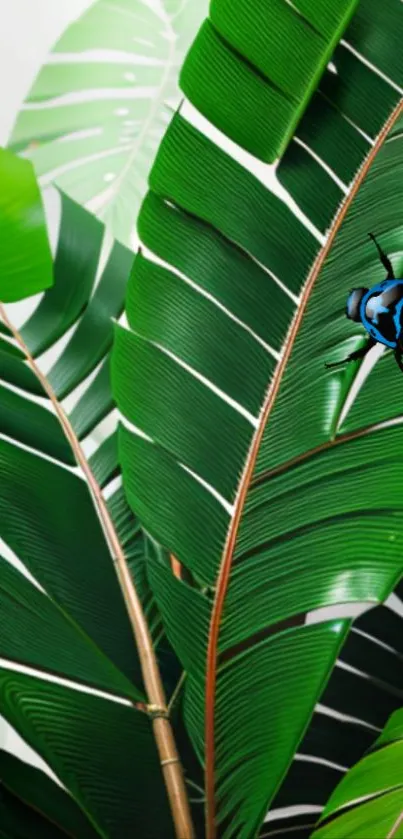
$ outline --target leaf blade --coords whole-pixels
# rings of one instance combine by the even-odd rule
[[[36,181],[32,165],[26,160],[20,160],[7,150],[0,149],[0,177],[2,186],[0,200],[0,231],[2,268],[0,290],[0,300],[4,302],[14,302],[42,291],[53,285],[53,270],[51,254],[46,231],[45,217],[40,194]]]

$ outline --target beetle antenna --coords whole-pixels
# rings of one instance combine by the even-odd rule
[[[387,279],[394,279],[394,274],[393,267],[389,258],[385,253],[378,243],[374,234],[370,233],[368,235],[374,243],[377,249],[381,263],[383,264],[387,271]]]

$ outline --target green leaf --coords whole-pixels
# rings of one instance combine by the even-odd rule
[[[149,583],[147,567],[152,556],[158,555],[158,548],[140,526],[138,520],[133,514],[129,506],[123,488],[119,487],[112,495],[108,501],[108,506],[117,530],[118,535],[125,552],[125,556],[146,616],[149,629],[154,641],[161,640],[161,621]],[[114,433],[114,443],[117,447],[117,434]]]
[[[211,306],[207,298],[200,298],[200,294],[189,285],[185,285],[177,275],[148,261],[140,255],[136,260],[134,270],[134,280],[129,284],[126,302],[126,312],[129,324],[144,338],[152,342],[163,339],[164,347],[175,355],[182,353],[183,360],[220,388],[225,390],[232,399],[243,405],[253,414],[259,410],[261,392],[269,375],[274,369],[275,361],[246,329],[240,339],[239,365],[232,370],[232,376],[228,374],[231,367],[233,342],[238,341],[239,326],[235,321],[230,320],[222,310]],[[198,319],[192,320],[196,309],[195,302],[205,310],[203,319],[206,323],[206,331],[199,335],[199,343],[192,345],[186,344],[186,334],[193,327],[198,330]],[[212,349],[210,335],[216,332],[222,335],[222,347],[219,357]],[[256,376],[252,379],[247,375],[252,366],[256,371]]]
[[[110,361],[108,354],[97,372],[93,380],[86,389],[71,412],[70,419],[73,427],[79,439],[81,439],[90,434],[97,425],[112,411],[114,404],[110,386]]]
[[[47,591],[55,596],[53,600],[39,590],[8,562],[0,557],[0,599],[2,619],[0,641],[0,656],[38,670],[85,684],[107,692],[113,692],[137,700],[142,700],[143,696],[104,655],[96,632],[89,632],[88,625],[76,615],[72,606],[68,611],[64,602],[58,600],[57,593],[50,585]],[[119,618],[119,611],[115,606],[114,617]],[[115,587],[112,576],[108,582]],[[58,569],[54,566],[52,570],[55,576]]]
[[[335,839],[342,836],[354,839],[366,839],[370,836],[385,839],[392,836],[397,839],[403,836],[402,774],[403,724],[403,713],[401,709],[393,714],[371,751],[348,773],[333,794],[321,818],[318,828],[313,835],[316,839]]]
[[[70,392],[103,360],[111,345],[111,319],[120,316],[128,277],[133,260],[132,252],[115,243],[105,268],[92,296],[90,302],[66,350],[53,367],[49,375],[49,381],[56,395],[61,399]],[[62,275],[60,284],[66,292],[66,274]]]
[[[401,425],[378,425],[401,415],[401,374],[389,356],[380,361],[353,402],[358,365],[328,373],[324,361],[339,359],[361,344],[360,330],[344,317],[348,289],[385,277],[367,231],[377,232],[393,259],[400,251],[399,229],[403,184],[401,122],[396,119],[386,143],[377,142],[372,163],[357,176],[363,181],[334,242],[334,233],[313,274],[309,272],[319,254],[328,222],[399,98],[397,82],[377,72],[385,63],[385,43],[392,52],[390,67],[397,67],[398,32],[403,36],[402,9],[389,0],[381,24],[372,0],[361,0],[361,27],[353,21],[344,42],[335,52],[336,74],[328,69],[276,174],[295,200],[286,205],[277,183],[268,187],[178,114],[172,119],[150,176],[150,190],[139,217],[139,237],[152,254],[136,257],[127,293],[128,329],[117,328],[112,360],[113,386],[124,424],[120,431],[120,456],[127,499],[146,530],[181,562],[189,582],[171,580],[169,567],[156,558],[148,571],[167,634],[188,673],[185,690],[185,717],[194,746],[206,769],[209,829],[213,836],[212,807],[219,835],[247,839],[258,831],[268,805],[290,795],[290,781],[280,788],[301,741],[313,745],[318,729],[308,727],[351,624],[337,614],[355,615],[358,603],[377,604],[385,600],[402,575],[403,520],[398,490],[401,471]],[[381,698],[381,714],[397,697],[362,678],[359,689],[328,694],[337,710],[356,717],[365,696]],[[319,804],[340,778],[340,767],[315,764]],[[310,804],[316,787],[301,783],[301,804]],[[357,676],[340,668],[338,685],[356,685]],[[358,732],[351,740],[358,757],[369,741]],[[307,769],[302,764],[293,774],[295,795]],[[367,649],[362,645],[349,653],[354,663]],[[337,729],[328,728],[327,741],[334,750]],[[130,363],[131,377],[122,373]],[[183,634],[183,614],[189,631]]]
[[[165,791],[150,722],[146,715],[125,705],[35,678],[1,669],[0,674],[0,700],[3,715],[22,735],[28,744],[37,750],[67,788],[103,839],[118,839],[131,833],[134,824],[143,839],[155,839],[155,835],[169,839],[173,834]],[[152,807],[150,807],[150,793],[152,789]]]
[[[1,839],[66,839],[67,834],[61,830],[54,824],[43,818],[43,816],[19,800],[0,785],[0,816],[1,824],[0,835]],[[91,836],[99,836],[99,834],[93,832]]]
[[[299,0],[293,5],[274,0],[269,4],[263,0],[258,0],[247,6],[243,0],[213,0],[210,6],[210,18],[205,21],[185,61],[180,78],[181,87],[187,97],[197,109],[230,138],[260,159],[270,163],[282,155],[311,99],[321,77],[357,6],[357,0],[337,0],[330,5],[324,0]]]
[[[49,455],[68,464],[74,464],[74,458],[68,443],[55,416],[47,409],[31,401],[6,387],[0,386],[0,431],[7,436],[17,438],[23,443],[34,448],[45,450]]]
[[[61,194],[61,226],[54,268],[55,278],[54,286],[42,299],[22,331],[23,338],[34,356],[43,352],[59,339],[77,320],[89,301],[98,265],[103,234],[103,226],[66,196]]]
[[[23,762],[8,752],[0,751],[0,779],[2,787],[0,794],[0,811],[4,828],[8,825],[27,839],[34,836],[43,839],[54,837],[74,836],[78,839],[93,839],[99,835],[89,823],[71,796],[42,771],[29,764]],[[24,827],[26,832],[22,834]]]
[[[215,394],[155,346],[120,327],[115,328],[115,351],[119,359],[119,367],[115,366],[112,379],[116,399],[123,412],[142,428],[146,427],[158,443],[162,445],[204,478],[215,486],[225,495],[230,493],[232,472],[242,456],[246,455],[250,422],[232,410]],[[193,435],[183,436],[183,427],[188,427],[189,405],[191,412],[196,411],[200,418],[200,425]],[[183,405],[183,413],[177,422],[169,421],[177,404]],[[134,379],[126,375],[126,369],[133,370],[136,365],[139,372]],[[164,404],[155,401],[161,386],[164,393]],[[200,459],[201,441],[205,441],[204,456]],[[149,381],[155,382],[155,389],[146,388]],[[216,416],[217,422],[211,427],[211,416]],[[230,436],[225,436],[230,429]]]
[[[12,384],[28,393],[40,396],[44,396],[43,388],[34,374],[27,366],[24,360],[19,358],[12,354],[8,350],[3,350],[3,345],[1,345],[0,352],[0,361],[1,377],[3,381]]]
[[[42,298],[33,313],[21,329],[21,337],[34,357],[53,347],[74,324],[75,329],[65,345],[62,353],[52,365],[47,375],[48,383],[59,400],[68,396],[100,365],[105,363],[112,341],[113,332],[112,319],[119,316],[123,308],[126,283],[134,255],[122,245],[115,243],[98,280],[104,229],[96,219],[66,196],[62,194],[60,230],[54,266],[54,285]],[[69,465],[73,462],[72,454],[56,418],[44,407],[26,399],[25,395],[2,388],[0,392],[1,408],[0,426],[3,433]],[[92,392],[86,389],[75,405],[71,419],[75,427],[78,416],[85,416],[85,426],[77,420],[77,434],[84,437],[112,408],[108,366],[104,366],[106,374],[93,381],[93,389],[99,383],[100,387],[96,389],[94,407],[88,405]],[[44,396],[43,387],[20,357],[8,356],[1,368],[2,380],[26,392]],[[6,355],[0,351],[0,359]]]
[[[301,835],[308,838],[318,818],[318,807],[323,808],[334,789],[342,780],[346,771],[356,763],[373,746],[375,738],[390,716],[401,704],[402,677],[400,664],[403,648],[399,610],[402,588],[400,583],[393,598],[384,605],[368,611],[356,621],[339,656],[339,660],[333,672],[306,734],[298,750],[298,759],[294,761],[281,788],[273,802],[273,810],[263,835],[281,835],[281,829],[286,826],[291,837],[300,837],[296,825],[293,833],[294,819],[288,818],[286,825],[281,813],[291,806],[305,805],[306,811],[305,822],[310,822],[311,828]]]
[[[291,292],[298,292],[315,255],[317,244],[313,236],[286,204],[270,191],[250,172],[239,164],[188,123],[179,115],[175,115],[163,140],[149,180],[152,192],[165,199],[168,195],[174,204],[197,218],[214,226],[229,240],[251,254],[276,277],[280,277]],[[289,244],[291,240],[299,257],[298,261],[290,259]],[[251,215],[259,212],[260,225],[251,225]],[[204,189],[206,182],[211,186],[209,190]],[[140,215],[139,229],[142,233]],[[246,312],[243,321],[248,317]]]
[[[0,238],[1,246],[0,255],[1,265],[0,288],[0,302],[13,302],[37,293],[51,286],[53,281],[52,259],[47,236],[45,218],[40,194],[32,166],[28,161],[20,159],[7,150],[0,149]]]
[[[65,31],[38,75],[17,120],[10,142],[13,149],[24,152],[32,161],[42,184],[54,182],[79,203],[84,204],[105,222],[112,235],[127,245],[131,245],[137,215],[146,187],[148,172],[167,122],[167,104],[180,100],[177,79],[182,60],[207,10],[207,0],[165,0],[157,7],[135,0],[96,0],[86,12]]]

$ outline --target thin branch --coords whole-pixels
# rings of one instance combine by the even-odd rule
[[[215,839],[216,833],[215,800],[215,713],[219,633],[226,595],[228,589],[234,551],[243,509],[252,478],[263,434],[275,403],[285,370],[314,285],[332,246],[335,237],[360,187],[389,132],[401,114],[403,107],[403,101],[400,101],[383,127],[358,174],[350,191],[336,216],[325,245],[319,252],[304,287],[300,303],[292,322],[285,343],[285,350],[278,363],[266,395],[258,426],[254,434],[239,486],[235,506],[235,510],[228,533],[219,572],[215,598],[211,617],[207,656],[206,689],[205,739],[206,757],[205,769],[207,802],[206,823],[208,839]]]
[[[169,713],[170,713],[179,695],[187,676],[187,672],[183,671],[173,692],[169,702],[168,709]]]
[[[12,324],[3,305],[0,303],[0,318],[10,331],[18,345],[24,353],[28,364],[48,396],[75,457],[86,479],[106,538],[108,542],[137,646],[149,705],[147,709],[151,718],[178,839],[193,839],[194,835],[182,768],[174,739],[165,696],[151,637],[143,609],[131,576],[123,550],[101,489],[92,472],[81,445],[69,419],[57,398],[47,378],[42,372],[17,329]]]
[[[202,787],[201,787],[196,783],[190,779],[186,779],[186,782],[188,786],[190,786],[200,793],[200,795],[204,797],[204,791]]]

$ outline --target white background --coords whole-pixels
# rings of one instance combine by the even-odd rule
[[[92,0],[10,0],[0,0],[0,145],[6,144],[19,109],[32,84],[34,78],[52,47],[67,26],[87,8],[91,5]],[[4,722],[0,716],[0,748],[4,747],[35,764],[45,768],[41,761]]]
[[[30,88],[36,74],[49,51],[67,26],[87,8],[91,5],[92,0],[10,0],[0,0],[0,124],[0,145],[5,145],[12,128],[13,123],[18,110]]]

